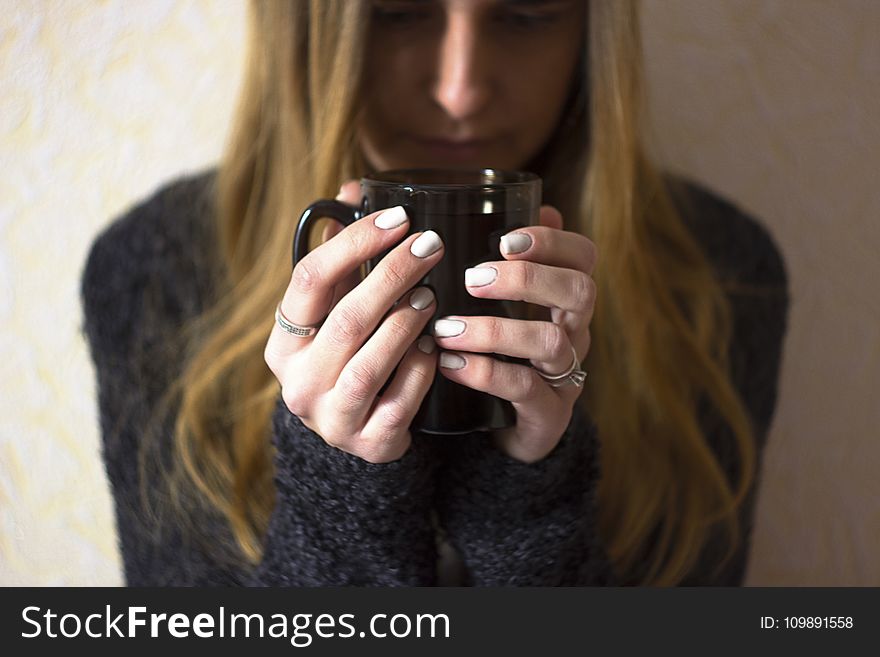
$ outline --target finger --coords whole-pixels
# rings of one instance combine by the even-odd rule
[[[413,344],[435,310],[435,297],[428,287],[419,287],[406,295],[397,306],[384,320],[360,350],[346,363],[333,387],[333,395],[339,399],[334,406],[345,426],[362,426],[377,395],[403,357],[409,346]],[[326,371],[327,367],[322,354],[320,366]]]
[[[336,199],[342,202],[355,206],[360,206],[362,195],[359,181],[355,180],[348,180],[342,184],[338,193]]]
[[[353,271],[344,277],[334,288],[333,298],[329,308],[332,309],[338,302],[344,296],[360,282],[361,276],[359,271]],[[342,224],[335,220],[331,220],[326,223],[322,233],[321,243],[328,241],[341,232],[345,228]],[[336,198],[340,201],[340,196]]]
[[[549,225],[531,226],[517,229],[502,236],[500,244],[501,253],[506,260],[528,260],[548,265],[579,270],[591,275],[594,270],[597,258],[596,246],[590,239],[576,232],[564,231]],[[547,211],[541,215],[559,216],[555,210],[546,206]]]
[[[405,235],[409,223],[403,208],[399,206],[371,214],[346,227],[331,239],[309,252],[294,268],[290,282],[281,303],[283,313],[290,321],[303,325],[313,325],[325,318],[330,308],[335,287],[364,262],[388,249]]]
[[[493,357],[469,353],[441,351],[438,362],[439,370],[446,378],[476,390],[488,393],[516,404],[541,405],[547,403],[555,403],[556,396],[553,391],[532,367],[513,363],[506,363]]]
[[[338,375],[346,364],[363,345],[394,303],[419,282],[443,256],[443,244],[439,236],[432,230],[410,236],[388,253],[361,283],[342,299],[333,309],[315,337],[314,345],[321,355],[324,370]]]
[[[373,444],[378,446],[396,439],[403,434],[409,434],[409,428],[434,380],[436,368],[436,348],[430,336],[422,336],[407,352],[400,364],[395,375],[387,389],[378,400],[362,431],[362,436]],[[401,456],[409,445],[409,440],[402,445]]]
[[[582,316],[592,317],[596,298],[596,285],[593,279],[583,271],[540,264],[524,260],[514,261],[500,261],[484,263],[465,271],[465,285],[470,295],[481,298],[525,301],[547,307],[556,308]]]
[[[517,358],[529,359],[534,367],[551,374],[565,371],[572,363],[572,343],[563,328],[551,322],[512,319],[489,316],[447,316],[433,322],[432,332],[441,349],[476,353],[501,354]]]
[[[348,180],[341,186],[336,198],[340,201],[356,207],[360,207],[362,200],[362,189],[359,180]],[[360,269],[352,272],[345,278],[343,282],[336,286],[336,290],[333,302],[331,308],[363,279]],[[341,231],[342,226],[339,223]]]
[[[558,230],[563,230],[564,226],[564,220],[559,210],[552,206],[548,205],[541,205],[539,212],[539,225],[549,227]]]

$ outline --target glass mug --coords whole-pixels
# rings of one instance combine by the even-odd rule
[[[319,200],[309,206],[299,220],[293,240],[293,266],[307,253],[310,230],[315,219],[331,217],[346,226],[375,211],[400,205],[404,207],[410,219],[410,234],[431,229],[438,233],[445,245],[444,258],[416,285],[430,287],[436,298],[436,312],[425,328],[430,331],[433,319],[449,315],[494,316],[521,319],[550,320],[549,309],[521,301],[482,299],[471,296],[464,286],[464,270],[484,262],[504,260],[500,250],[500,237],[515,229],[537,224],[542,192],[541,179],[533,173],[489,169],[469,170],[412,169],[380,172],[361,178],[362,202],[358,208],[333,200]],[[450,435],[505,428],[515,425],[515,412],[511,403],[489,394],[449,381],[439,371],[412,424],[412,429],[428,433]],[[490,353],[502,361],[528,364],[528,360]],[[389,250],[364,264],[367,274]]]

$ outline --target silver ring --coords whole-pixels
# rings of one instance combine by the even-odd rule
[[[536,368],[535,369],[539,375],[543,379],[552,387],[556,388],[568,385],[574,385],[579,388],[581,388],[587,376],[587,372],[583,371],[577,357],[577,352],[572,344],[573,362],[569,368],[563,373],[556,375],[549,375]]]
[[[310,337],[316,333],[320,325],[306,326],[301,326],[289,321],[281,311],[280,304],[279,302],[275,312],[275,320],[282,329],[295,336],[304,338],[306,337]]]

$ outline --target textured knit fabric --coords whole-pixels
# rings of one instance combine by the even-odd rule
[[[596,426],[578,407],[557,448],[533,465],[514,460],[493,447],[486,433],[443,438],[414,432],[411,448],[398,461],[375,465],[330,446],[289,411],[279,397],[272,420],[275,467],[276,502],[268,527],[263,560],[257,567],[246,567],[235,553],[228,525],[202,501],[187,497],[181,500],[199,531],[182,532],[159,483],[170,460],[173,406],[157,414],[162,396],[180,370],[184,355],[169,348],[168,336],[208,304],[218,269],[211,261],[213,171],[173,182],[110,224],[94,242],[81,281],[86,333],[95,365],[104,460],[115,503],[117,528],[126,581],[131,585],[297,585],[425,586],[450,583],[455,570],[464,585],[607,585],[636,583],[616,580],[597,531],[596,484],[602,468]],[[686,185],[676,200],[721,278],[760,288],[760,294],[733,295],[735,339],[731,353],[736,388],[744,397],[757,434],[759,461],[775,406],[779,367],[788,311],[788,286],[782,258],[766,230],[732,205],[696,186]],[[742,582],[748,551],[755,495],[742,509],[744,540],[735,558],[720,575],[710,571],[722,547],[710,540],[701,563],[684,584],[699,585],[738,585]],[[707,437],[732,481],[737,466],[728,429],[707,412],[703,419]],[[141,459],[139,449],[148,425],[160,436]],[[447,565],[438,581],[438,547]]]

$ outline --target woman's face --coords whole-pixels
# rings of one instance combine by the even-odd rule
[[[472,168],[476,167],[521,168],[537,154],[551,135],[562,113],[583,47],[586,0],[373,0],[371,26],[368,38],[364,116],[359,140],[369,164],[377,170],[412,167]]]

